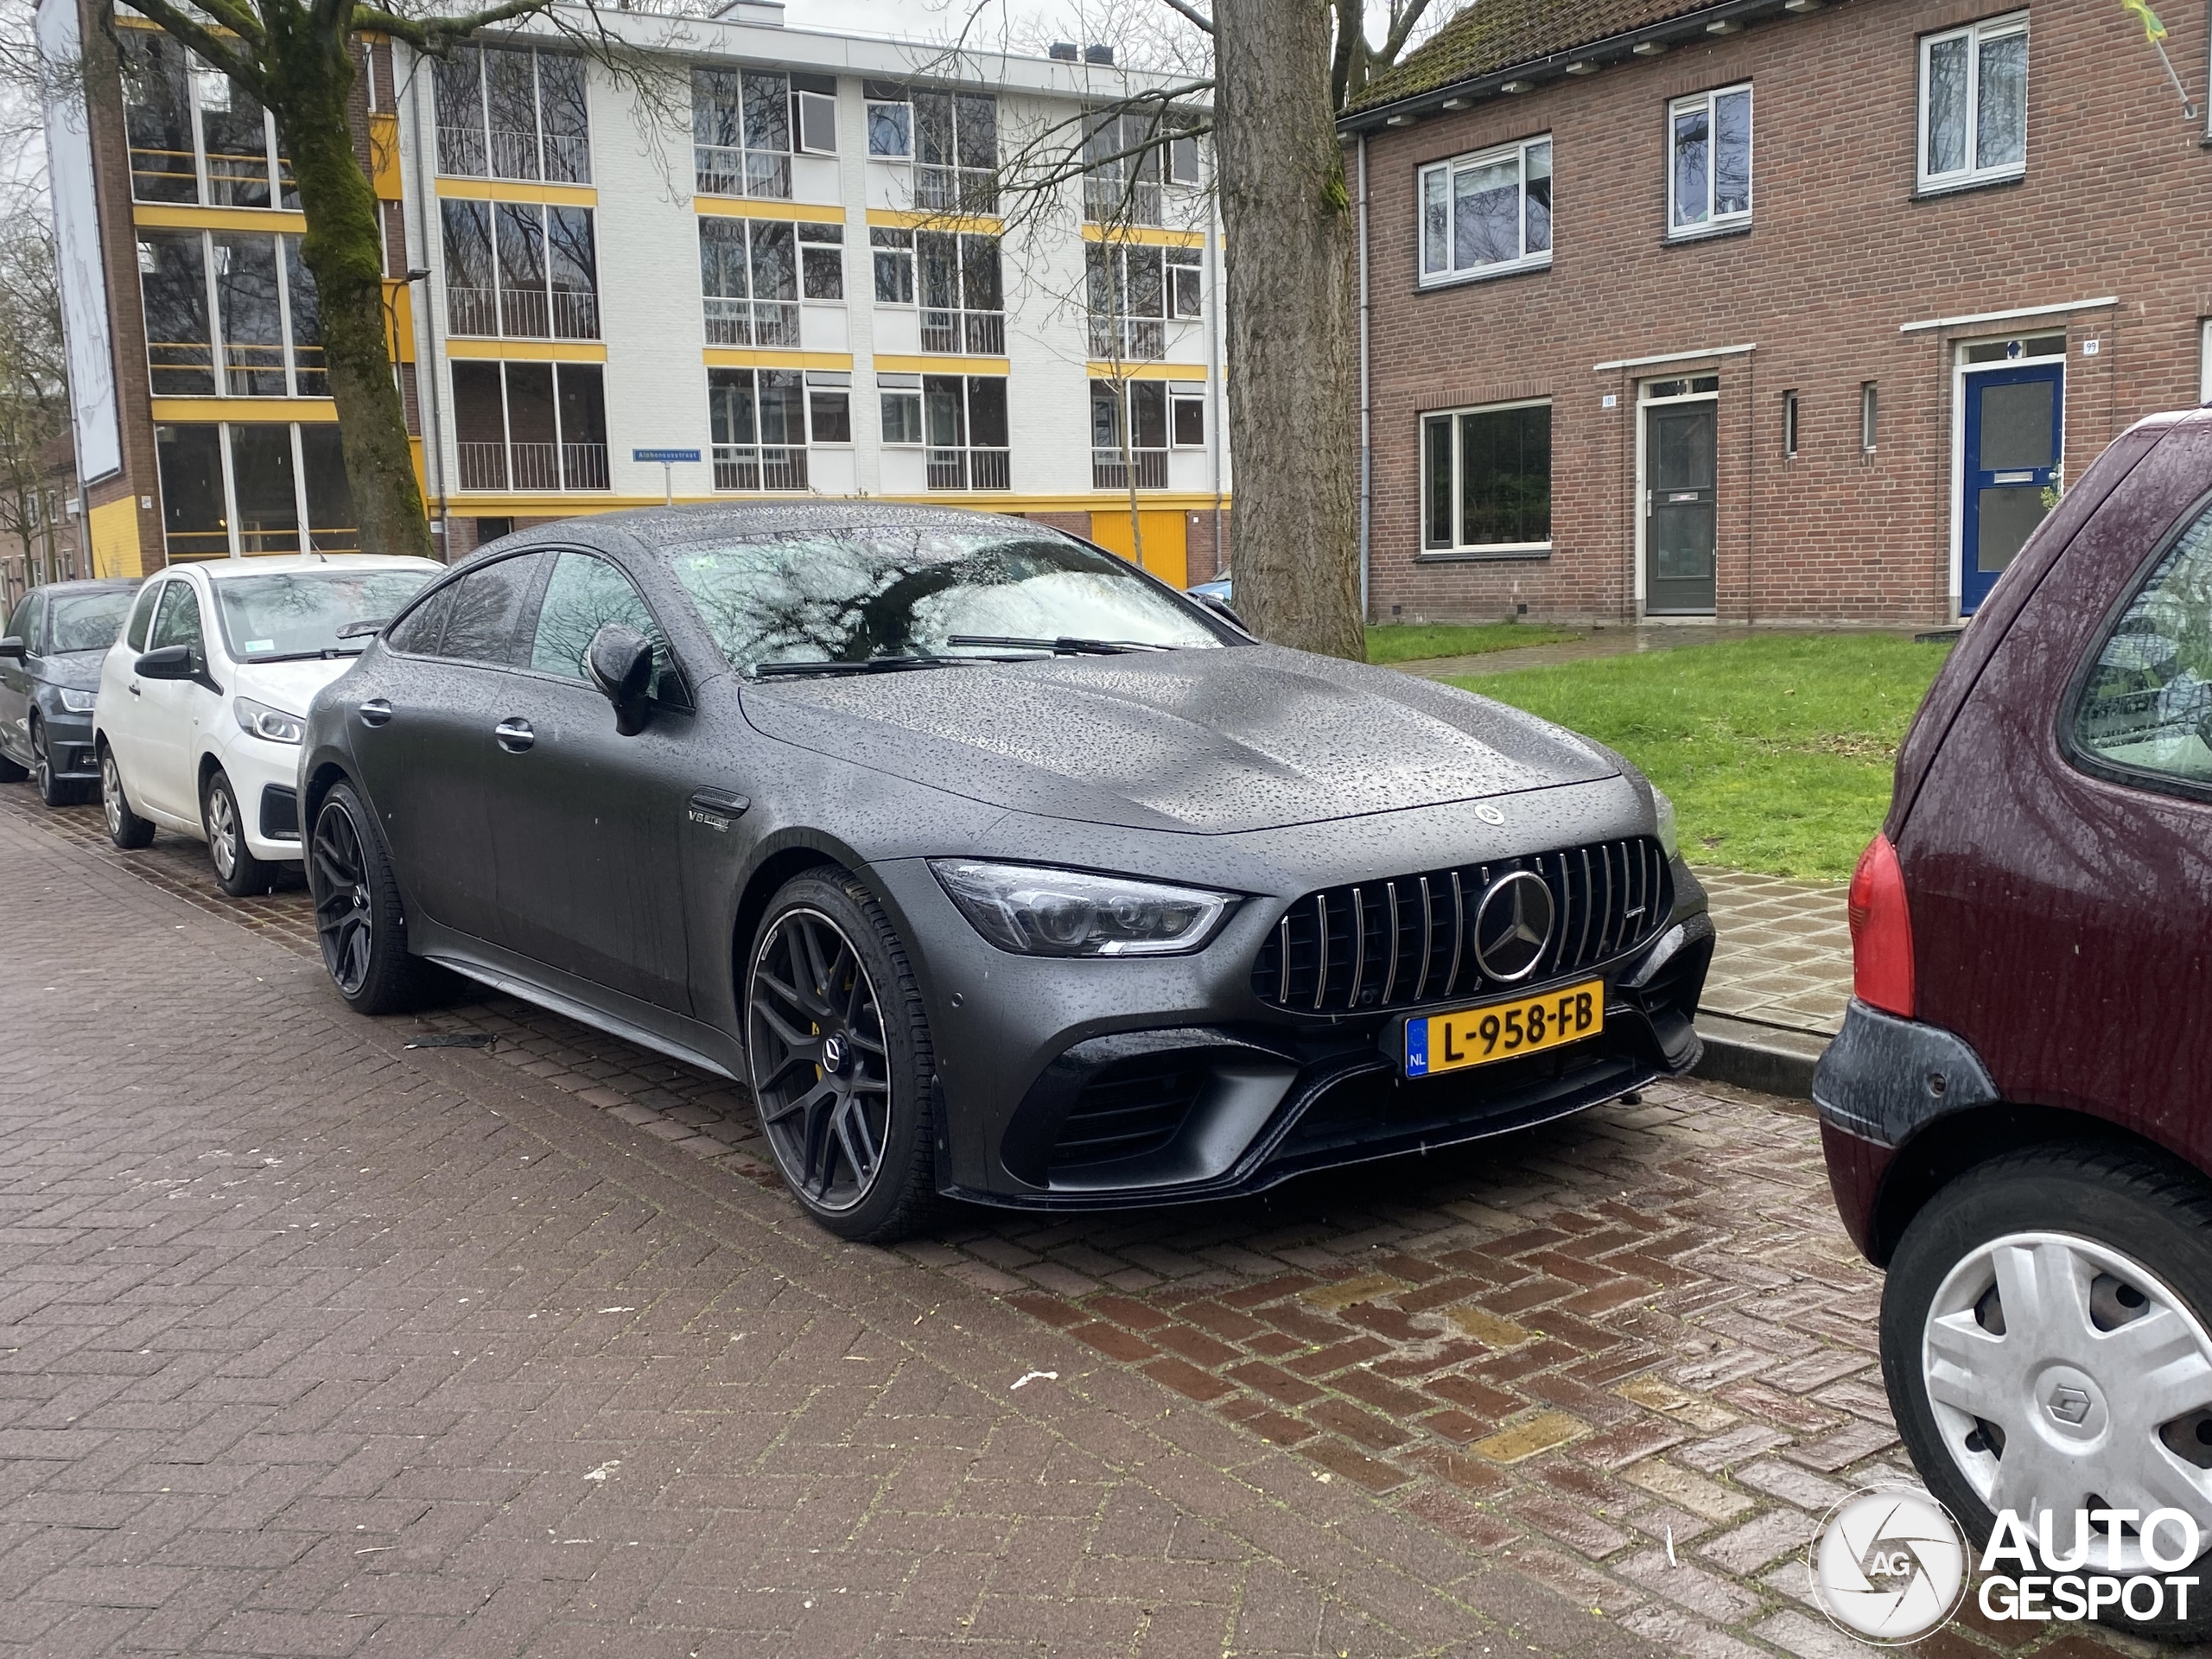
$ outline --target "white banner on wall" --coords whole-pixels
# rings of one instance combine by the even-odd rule
[[[41,0],[37,13],[37,40],[50,81],[45,106],[49,183],[57,236],[60,285],[74,425],[76,465],[82,482],[93,483],[121,470],[119,423],[92,149],[80,72],[81,39],[76,0]]]

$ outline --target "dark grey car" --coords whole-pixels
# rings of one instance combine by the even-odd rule
[[[34,588],[19,601],[0,640],[0,779],[16,780],[29,773],[47,805],[62,805],[86,798],[99,780],[92,741],[92,711],[103,658],[120,629],[137,582],[128,579],[59,582]]]
[[[1506,707],[1399,673],[1268,646],[1108,552],[1019,518],[863,503],[663,511],[570,520],[504,540],[429,588],[310,709],[300,795],[323,952],[341,994],[365,1012],[403,1006],[423,957],[750,1084],[772,1151],[802,1204],[848,1237],[894,1236],[940,1195],[1037,1208],[1163,1204],[1262,1188],[1305,1171],[1469,1141],[1576,1111],[1693,1063],[1694,1007],[1713,945],[1703,893],[1674,851],[1671,808],[1611,752]]]

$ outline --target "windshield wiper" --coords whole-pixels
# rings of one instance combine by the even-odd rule
[[[239,658],[241,662],[252,665],[257,665],[272,663],[308,660],[329,660],[342,657],[348,658],[361,655],[365,647],[357,646],[350,650],[341,650],[334,645],[292,652],[256,655]]]
[[[1044,652],[1058,655],[1107,655],[1138,652],[1160,652],[1173,648],[1155,643],[1060,636],[1054,638],[976,635],[952,635],[947,640],[948,646]]]
[[[356,621],[344,626],[336,631],[335,638],[341,640],[376,634],[387,626],[391,618]]]
[[[929,654],[897,654],[879,656],[860,660],[788,660],[756,664],[751,671],[755,677],[823,676],[876,673],[961,664],[977,659]]]

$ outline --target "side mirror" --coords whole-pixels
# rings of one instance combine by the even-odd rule
[[[10,635],[0,638],[0,659],[22,660],[27,655],[26,641],[21,637]]]
[[[143,678],[163,681],[188,681],[196,678],[197,671],[193,647],[180,645],[162,647],[142,654],[136,660],[133,671]]]
[[[1249,636],[1251,630],[1227,602],[1215,595],[1193,592],[1187,594],[1188,597],[1214,614],[1223,619]]]
[[[651,642],[637,631],[621,623],[604,624],[593,637],[585,652],[585,664],[592,681],[614,706],[618,734],[626,736],[636,735],[645,728],[650,715],[649,696],[653,669],[653,649]]]

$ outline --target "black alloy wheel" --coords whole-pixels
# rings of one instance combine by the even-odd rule
[[[851,878],[823,873],[798,876],[779,893],[760,931],[747,982],[747,1049],[753,1090],[765,1135],[786,1184],[817,1221],[843,1237],[881,1243],[912,1231],[933,1205],[932,1066],[919,997],[902,947],[874,897]]]
[[[151,822],[137,815],[130,806],[111,749],[103,741],[99,752],[101,798],[105,824],[112,843],[122,850],[134,850],[144,848],[153,841],[156,827]]]
[[[339,993],[355,1011],[372,1015],[402,1011],[416,1002],[422,982],[421,963],[406,951],[403,912],[396,881],[368,811],[350,784],[334,785],[315,815],[306,863],[322,959]]]
[[[51,808],[73,804],[77,798],[77,785],[57,780],[42,721],[35,713],[29,719],[28,734],[32,756],[32,777],[42,803]]]

